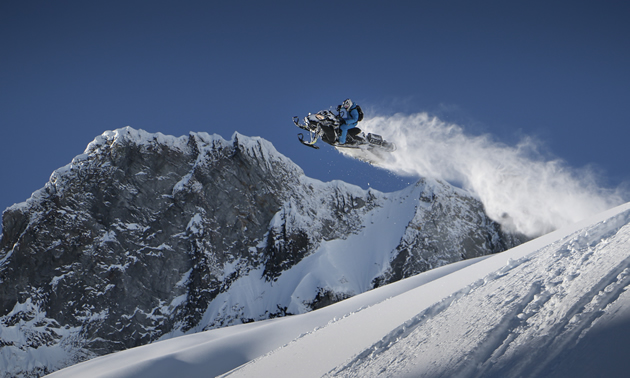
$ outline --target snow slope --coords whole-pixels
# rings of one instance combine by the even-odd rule
[[[630,286],[630,202],[500,254],[450,265],[359,295],[334,305],[310,313],[220,329],[177,338],[102,357],[53,373],[49,377],[125,377],[212,376],[225,373],[226,377],[297,376],[305,377],[334,376],[360,377],[371,376],[497,376],[614,376],[630,368],[623,353],[630,345],[630,296],[625,289]]]
[[[486,216],[482,203],[472,194],[431,178],[422,178],[401,192],[383,193],[336,181],[326,183],[306,177],[301,169],[263,139],[235,133],[231,141],[205,133],[191,133],[180,138],[126,127],[99,135],[72,163],[55,171],[49,183],[24,203],[9,208],[3,213],[4,231],[0,244],[0,378],[40,376],[95,357],[204,330],[309,312],[358,294],[448,263],[504,251],[526,238],[503,231],[499,224]],[[227,366],[220,374],[249,360]]]

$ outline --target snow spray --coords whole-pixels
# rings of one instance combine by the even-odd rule
[[[540,143],[529,137],[522,138],[517,145],[511,146],[495,141],[488,135],[471,136],[466,134],[462,127],[442,121],[425,113],[409,115],[380,116],[363,121],[361,126],[364,130],[377,133],[396,144],[397,150],[375,164],[400,175],[430,177],[444,180],[470,191],[481,199],[489,216],[500,223],[507,229],[535,237],[590,216],[624,202],[618,190],[606,189],[599,186],[596,172],[588,168],[574,169],[559,159],[546,159],[540,152]]]

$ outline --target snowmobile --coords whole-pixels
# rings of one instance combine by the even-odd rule
[[[335,111],[331,110],[323,110],[313,114],[309,113],[304,119],[304,123],[300,123],[299,117],[293,117],[293,121],[296,126],[309,132],[310,134],[310,140],[305,140],[303,133],[298,133],[298,138],[301,143],[311,148],[320,149],[315,143],[320,139],[324,142],[338,149],[350,149],[379,150],[387,152],[391,152],[395,150],[395,144],[386,141],[379,135],[371,133],[365,135],[362,130],[357,127],[348,130],[345,144],[339,144],[339,137],[342,131],[339,127],[343,121],[339,114],[339,110]]]

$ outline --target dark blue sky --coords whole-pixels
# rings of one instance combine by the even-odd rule
[[[235,130],[246,135],[261,136],[302,167],[309,176],[325,180],[338,179],[387,191],[400,188],[414,179],[402,178],[344,157],[331,148],[311,149],[299,145],[291,117],[326,108],[350,97],[368,110],[365,115],[428,112],[461,125],[470,134],[490,133],[496,140],[514,145],[523,134],[540,138],[551,154],[578,168],[592,163],[605,172],[605,185],[614,186],[630,179],[627,162],[630,130],[630,3],[626,1],[164,1],[2,1],[0,7],[0,210],[26,199],[45,184],[53,170],[65,165],[101,132],[127,126],[179,136],[194,130],[220,134],[228,140]]]

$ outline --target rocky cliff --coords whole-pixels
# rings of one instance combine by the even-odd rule
[[[231,141],[201,132],[177,138],[126,128],[100,135],[72,163],[54,172],[46,186],[25,202],[8,208],[3,214],[3,233],[0,239],[0,371],[6,376],[38,376],[86,359],[186,333],[313,310],[364,291],[455,261],[502,251],[523,241],[522,237],[504,233],[499,225],[485,215],[482,204],[472,195],[445,183],[424,179],[398,193],[386,193],[364,189],[337,181],[325,183],[306,177],[302,170],[265,140],[235,134]]]

